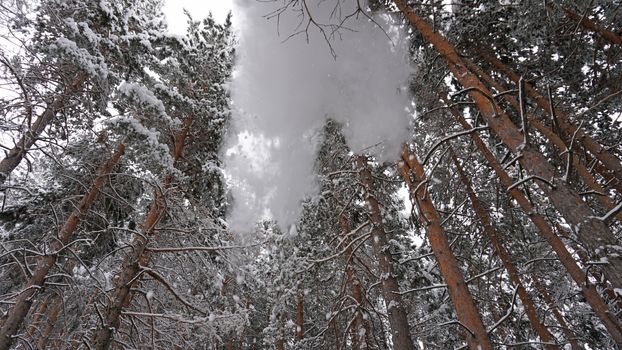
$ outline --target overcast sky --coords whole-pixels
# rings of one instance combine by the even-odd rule
[[[184,7],[190,12],[194,19],[199,20],[207,16],[210,10],[217,20],[223,22],[227,14],[231,10],[232,4],[232,0],[166,0],[164,8],[164,12],[167,18],[169,29],[172,33],[183,34],[186,28],[186,18],[183,12]]]

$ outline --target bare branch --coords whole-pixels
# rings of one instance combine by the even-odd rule
[[[543,182],[550,186],[551,188],[555,189],[556,187],[555,185],[550,182],[550,181],[539,176],[533,175],[531,175],[515,183],[509,187],[508,187],[507,191],[509,191],[529,181],[534,180],[538,180]]]
[[[422,160],[422,165],[425,165],[431,156],[434,151],[444,143],[452,139],[462,136],[470,134],[474,132],[490,129],[489,128],[486,124],[486,126],[480,126],[471,128],[473,129],[466,130],[447,136],[440,140],[436,143],[433,146],[426,154],[423,161]]]

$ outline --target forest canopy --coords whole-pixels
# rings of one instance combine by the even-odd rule
[[[234,11],[223,22],[186,13],[188,26],[183,36],[169,33],[161,0],[0,0],[0,349],[348,349],[621,349],[622,343],[622,2],[607,0],[235,0]]]

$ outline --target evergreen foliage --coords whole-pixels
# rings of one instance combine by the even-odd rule
[[[0,0],[0,23],[8,29],[1,33],[0,80],[7,91],[0,95],[0,248],[0,349],[349,349],[448,349],[452,348],[615,349],[622,345],[622,264],[622,120],[621,5],[612,1],[555,0],[551,1],[489,0],[359,1],[355,14],[342,14],[340,5],[350,0],[330,0],[336,9],[330,23],[313,23],[308,7],[315,1],[282,1],[312,25],[302,30],[335,30],[324,38],[330,43],[353,20],[369,20],[381,12],[409,27],[410,58],[417,71],[410,83],[414,111],[402,158],[387,163],[350,147],[344,124],[327,117],[319,133],[314,168],[318,192],[303,201],[297,223],[288,228],[269,218],[257,222],[252,233],[233,232],[227,222],[235,198],[222,160],[231,123],[232,103],[228,87],[235,69],[236,45],[231,14],[220,24],[212,16],[196,21],[188,12],[188,30],[183,36],[168,34],[160,0],[43,0],[36,3]],[[508,253],[516,278],[501,255],[500,246]],[[480,203],[491,222],[487,224],[474,202]]]

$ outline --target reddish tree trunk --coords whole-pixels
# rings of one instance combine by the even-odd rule
[[[304,296],[301,292],[298,297],[297,305],[296,318],[296,330],[295,341],[299,341],[304,339]]]
[[[69,242],[83,216],[87,213],[91,206],[95,201],[100,189],[106,182],[109,174],[119,161],[120,157],[124,153],[125,145],[121,143],[113,155],[99,170],[98,175],[95,179],[89,190],[83,197],[80,202],[67,219],[59,232],[58,239],[51,242],[51,250],[53,253],[40,257],[37,262],[37,266],[30,279],[28,280],[24,289],[17,297],[14,304],[9,311],[8,316],[0,331],[0,349],[8,349],[14,341],[13,337],[20,328],[30,309],[33,302],[36,291],[43,287],[46,278],[49,272],[55,265],[59,253]]]
[[[441,225],[441,219],[428,194],[426,186],[422,186],[426,181],[424,170],[414,154],[411,154],[407,146],[405,146],[400,165],[402,177],[410,190],[411,197],[418,204],[420,221],[425,224],[428,240],[438,263],[440,271],[444,279],[459,322],[470,331],[464,333],[470,349],[492,349],[488,334],[460,269]],[[415,177],[411,181],[410,170]]]
[[[520,273],[512,262],[510,254],[503,245],[496,231],[492,225],[492,221],[489,215],[484,208],[484,206],[475,193],[472,187],[471,182],[464,172],[457,158],[452,153],[452,158],[462,182],[465,187],[475,213],[483,227],[485,233],[489,238],[495,250],[508,274],[510,281],[518,288],[517,292],[533,329],[540,338],[542,342],[550,343],[544,346],[550,350],[555,349],[559,349],[558,345],[553,345],[555,342],[554,338],[538,317],[535,305],[520,279]]]
[[[338,325],[336,321],[336,318],[334,318],[330,321],[329,326],[329,327],[332,326],[331,328],[333,329],[335,346],[334,350],[339,350],[341,349],[340,344],[339,337],[340,339],[340,331]]]
[[[580,25],[589,30],[593,32],[597,33],[603,38],[610,42],[610,43],[615,44],[622,46],[622,37],[614,32],[607,29],[600,24],[596,22],[578,14],[565,7],[560,6],[568,18],[574,21],[580,21]]]
[[[25,155],[38,139],[41,134],[53,120],[57,113],[66,106],[67,101],[69,97],[77,92],[88,78],[87,74],[83,72],[78,75],[65,89],[62,94],[54,99],[32,125],[30,129],[22,135],[20,139],[12,149],[10,149],[5,158],[0,161],[0,184],[3,184],[10,174],[19,164]]]
[[[605,277],[600,269],[596,266],[589,269],[590,274],[595,280],[596,285],[602,289],[604,296],[619,309],[622,310],[622,298],[619,296],[617,294]],[[581,247],[576,244],[572,244],[571,246],[578,256],[581,263],[585,266],[589,266],[589,259],[585,251]],[[555,226],[559,232],[561,232],[563,237],[568,235],[567,230],[563,229],[560,225],[556,224]]]
[[[549,309],[551,309],[553,314],[555,318],[558,322],[566,338],[571,345],[571,350],[585,350],[579,344],[576,337],[570,329],[567,323],[557,307],[553,301],[547,289],[540,281],[536,276],[532,276],[532,280],[536,289],[542,296]]]
[[[41,323],[41,319],[46,312],[52,297],[53,296],[49,295],[41,301],[35,312],[34,311],[33,319],[28,327],[27,334],[30,338],[34,339],[36,333],[42,333],[38,329]]]
[[[616,318],[609,311],[606,305],[594,286],[590,284],[585,284],[585,272],[581,269],[572,256],[561,239],[554,233],[553,229],[542,215],[540,215],[523,193],[515,187],[509,191],[511,196],[513,197],[537,228],[542,237],[547,241],[560,260],[572,278],[581,289],[584,296],[587,302],[609,332],[612,337],[618,344],[622,344],[622,330]],[[513,181],[481,139],[476,133],[470,133],[471,137],[478,148],[491,167],[495,172],[502,185],[509,187],[512,185]],[[465,130],[469,130],[473,127],[454,109],[450,108],[452,114]]]
[[[243,350],[244,339],[244,335],[243,333],[238,337],[237,350]]]
[[[226,350],[234,350],[234,342],[233,335],[231,334],[227,337]]]
[[[59,295],[55,294],[52,298],[52,304],[45,327],[37,344],[39,349],[45,349],[47,346],[50,337],[56,325],[62,301]]]
[[[112,296],[103,314],[104,324],[100,325],[92,337],[91,347],[100,350],[108,349],[111,344],[114,331],[120,327],[120,317],[124,308],[130,306],[133,295],[130,290],[140,279],[139,275],[141,270],[150,261],[150,252],[145,249],[158,223],[166,213],[166,203],[164,191],[170,187],[173,178],[168,174],[162,181],[159,188],[155,190],[154,198],[148,213],[141,227],[141,234],[135,235],[132,244],[133,249],[125,257],[120,272],[115,281],[115,288]],[[192,118],[187,117],[182,128],[176,135],[172,155],[174,164],[181,158],[189,129],[192,123]]]
[[[285,350],[284,331],[284,321],[285,317],[283,314],[279,319],[280,322],[279,333],[277,336],[276,345],[276,350]]]
[[[372,174],[367,164],[367,159],[363,156],[358,156],[356,160],[360,175],[361,181],[366,190],[367,197],[366,200],[370,210],[370,215],[372,226],[371,236],[373,249],[379,264],[381,275],[381,289],[387,308],[389,323],[391,327],[391,331],[393,344],[396,349],[407,350],[414,350],[414,345],[410,336],[410,329],[406,313],[401,301],[401,297],[398,282],[394,273],[390,255],[387,252],[389,245],[385,233],[379,204],[374,195]]]
[[[350,246],[345,250],[346,275],[347,283],[351,290],[352,296],[358,305],[357,308],[352,325],[351,338],[353,350],[367,349],[367,325],[365,321],[361,310],[363,306],[363,292],[359,280],[356,276],[353,264],[352,265],[353,250]],[[350,230],[350,229],[347,217],[342,213],[339,218],[340,231],[346,240],[345,244],[348,245],[350,243],[347,237],[346,237]]]
[[[417,28],[424,38],[433,45],[436,49],[446,60],[450,71],[474,101],[479,111],[489,126],[507,147],[516,155],[523,168],[528,170],[529,174],[555,183],[555,187],[538,180],[537,184],[566,220],[574,228],[577,239],[588,249],[592,259],[608,258],[608,263],[604,268],[604,272],[616,288],[622,288],[622,257],[619,253],[617,240],[604,222],[598,218],[587,204],[564,181],[555,181],[556,171],[548,162],[546,158],[533,146],[524,143],[524,136],[495,102],[489,89],[473,74],[467,69],[463,59],[459,55],[455,48],[401,0],[393,0],[413,26]],[[531,91],[526,83],[525,88],[527,92]],[[587,147],[587,138],[584,138],[584,143]]]
[[[578,130],[577,127],[570,122],[568,114],[561,110],[553,107],[556,118],[562,131],[567,135],[574,135],[576,131],[576,137],[580,144],[602,163],[614,176],[620,182],[622,182],[622,165],[619,159],[610,153],[610,152],[582,130]],[[507,66],[493,55],[481,49],[475,49],[479,56],[483,58],[497,70],[508,77],[512,81],[517,85],[521,78]],[[537,91],[531,84],[525,83],[524,87],[526,92],[544,112],[548,113],[551,109],[551,102]]]
[[[572,167],[578,174],[586,185],[592,190],[603,194],[607,192],[594,178],[590,172],[577,156],[575,150],[571,150],[570,156]],[[568,148],[566,142],[552,130],[548,128],[540,121],[532,115],[527,115],[528,120],[530,125],[547,138],[557,147],[560,152],[567,152]],[[503,87],[477,66],[469,61],[465,61],[470,70],[481,77],[485,82],[500,92],[505,91]],[[597,200],[608,210],[612,210],[616,204],[606,195],[596,195]],[[504,94],[503,97],[516,111],[520,111],[520,104],[518,100],[509,94]],[[622,224],[622,212],[615,216]]]

